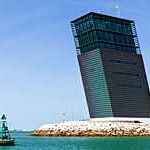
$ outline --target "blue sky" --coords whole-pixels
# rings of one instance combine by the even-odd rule
[[[150,0],[89,0],[57,0],[53,1],[49,0],[0,0],[0,68],[0,113],[7,113],[11,129],[12,128],[23,129],[31,129],[36,128],[45,123],[58,121],[62,119],[61,112],[65,112],[65,119],[83,119],[88,118],[87,107],[82,85],[78,64],[76,57],[76,53],[73,39],[70,25],[70,21],[90,11],[103,12],[109,15],[120,15],[121,17],[135,20],[139,37],[141,48],[143,55],[149,82],[150,84],[150,41],[149,37],[150,33],[150,23],[149,19],[150,15]],[[120,11],[117,9],[119,5]]]

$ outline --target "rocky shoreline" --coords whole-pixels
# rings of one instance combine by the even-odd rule
[[[91,137],[96,136],[150,136],[150,124],[136,121],[66,121],[68,122],[52,124],[45,125],[36,130],[31,134],[34,136],[93,136]]]

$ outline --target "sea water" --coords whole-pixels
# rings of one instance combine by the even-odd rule
[[[30,136],[30,133],[24,132],[18,132],[20,133],[15,133],[14,136],[16,139],[16,146],[4,147],[0,146],[0,150],[150,150],[150,137],[38,137]]]

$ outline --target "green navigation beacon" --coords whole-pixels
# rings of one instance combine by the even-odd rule
[[[15,139],[13,138],[11,138],[9,130],[7,124],[7,119],[4,113],[1,118],[0,127],[0,146],[11,146],[15,145]]]

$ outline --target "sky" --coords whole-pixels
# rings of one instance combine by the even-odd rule
[[[10,128],[19,129],[35,129],[44,124],[48,123],[57,122],[63,120],[76,120],[87,119],[89,116],[80,74],[78,62],[76,56],[76,52],[70,24],[71,21],[80,16],[92,11],[135,20],[141,48],[143,56],[149,83],[150,83],[150,33],[150,19],[150,0],[89,0],[36,0],[0,0],[0,79],[0,114],[7,113]]]

